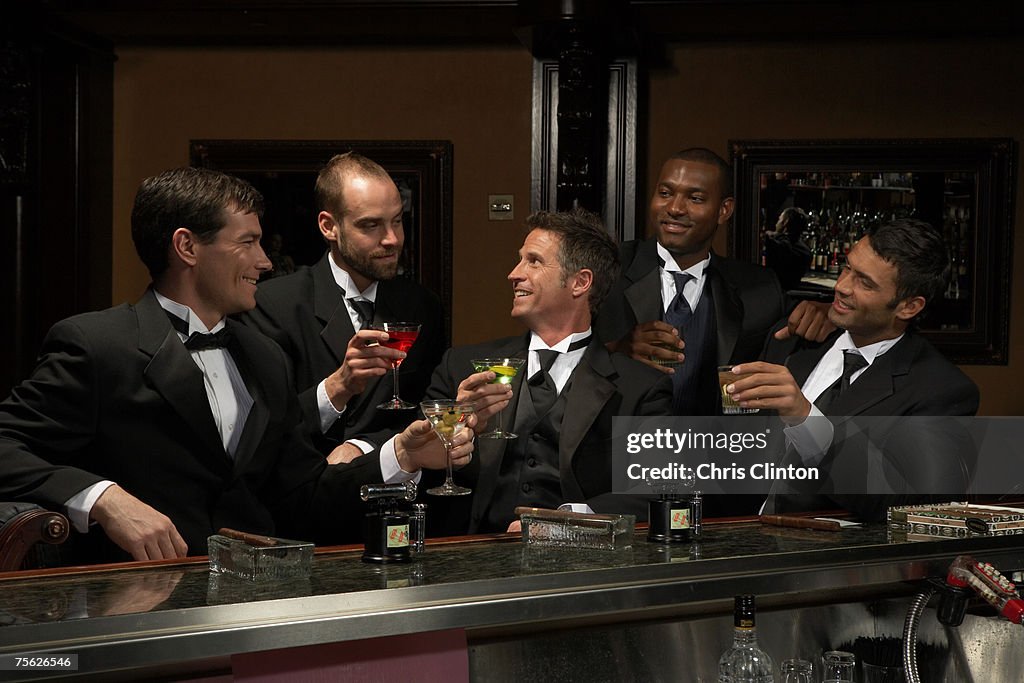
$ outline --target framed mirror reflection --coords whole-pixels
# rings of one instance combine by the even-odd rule
[[[192,140],[190,146],[190,161],[193,166],[213,168],[243,178],[251,183],[264,195],[265,203],[263,246],[275,267],[268,276],[285,275],[297,266],[312,265],[323,256],[327,246],[317,228],[314,186],[318,171],[333,155],[353,150],[384,166],[395,182],[402,198],[405,241],[399,265],[399,275],[423,284],[439,296],[445,311],[446,334],[451,335],[452,270],[452,143],[446,140],[407,140],[403,141],[359,140]]]
[[[924,220],[943,230],[952,271],[943,299],[932,304],[919,330],[954,362],[961,364],[1006,364],[1009,329],[1009,295],[1011,279],[1016,143],[1009,139],[894,139],[890,140],[739,140],[730,142],[735,179],[736,209],[729,247],[731,255],[775,269],[785,288],[799,297],[829,299],[849,247],[873,225],[906,216]]]

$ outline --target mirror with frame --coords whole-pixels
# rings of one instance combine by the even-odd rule
[[[799,297],[829,299],[849,247],[873,224],[903,217],[919,218],[940,228],[945,236],[952,273],[943,299],[933,303],[919,330],[954,362],[965,364],[1007,364],[1009,297],[1012,256],[1015,142],[1007,139],[922,140],[731,141],[737,206],[730,242],[730,254],[775,269],[787,290]]]
[[[248,180],[264,195],[265,204],[263,245],[276,269],[270,275],[285,274],[295,266],[312,265],[324,255],[327,246],[317,228],[314,186],[319,169],[335,154],[354,150],[379,163],[393,178],[402,197],[405,240],[400,262],[399,274],[426,286],[439,296],[445,311],[446,335],[451,336],[452,268],[452,142],[445,140],[406,140],[400,141],[360,140],[192,140],[190,146],[191,165],[218,169]]]

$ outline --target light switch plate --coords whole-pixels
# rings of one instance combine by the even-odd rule
[[[495,194],[493,195],[488,195],[488,214],[489,220],[496,221],[514,220],[514,199],[512,194]]]

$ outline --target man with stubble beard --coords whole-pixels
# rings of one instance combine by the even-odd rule
[[[243,321],[275,339],[290,359],[303,416],[317,445],[332,464],[349,461],[372,450],[415,418],[413,410],[378,410],[375,406],[393,395],[392,360],[404,358],[400,368],[401,395],[414,404],[423,396],[432,372],[447,347],[441,304],[437,296],[417,283],[399,275],[399,259],[404,242],[403,203],[397,186],[383,167],[356,152],[335,155],[319,173],[316,183],[319,229],[330,249],[315,266],[298,268],[295,273],[268,281],[257,290],[257,308],[243,316]],[[377,344],[387,334],[367,329],[372,322],[420,322],[420,333],[408,355]],[[391,480],[402,473],[383,472]]]

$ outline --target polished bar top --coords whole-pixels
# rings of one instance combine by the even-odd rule
[[[216,657],[231,653],[460,627],[471,633],[493,634],[614,621],[685,617],[696,614],[726,613],[736,592],[755,592],[762,608],[862,599],[864,595],[916,592],[916,580],[942,575],[957,554],[969,553],[1008,569],[1024,568],[1024,535],[909,542],[899,540],[883,525],[865,525],[836,532],[776,527],[749,522],[707,526],[700,543],[667,546],[648,543],[639,531],[631,548],[615,551],[544,548],[523,545],[516,536],[502,535],[432,543],[409,564],[378,565],[361,562],[361,549],[317,552],[309,579],[265,584],[211,573],[203,560],[171,564],[135,563],[107,570],[20,578],[12,574],[0,579],[0,653],[49,652],[90,652],[92,664],[144,665],[166,657]]]

